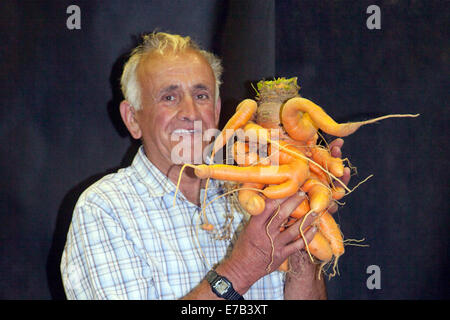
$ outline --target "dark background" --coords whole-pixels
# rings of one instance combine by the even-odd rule
[[[120,120],[118,105],[121,99],[118,83],[124,58],[141,34],[155,29],[188,35],[223,58],[224,72],[222,123],[232,114],[238,100],[255,96],[249,83],[280,76],[298,76],[302,95],[321,105],[338,121],[354,121],[391,113],[420,113],[421,117],[413,119],[391,119],[363,128],[345,140],[344,153],[358,169],[358,176],[352,177],[351,187],[371,173],[375,176],[344,199],[346,204],[336,216],[346,238],[364,239],[368,247],[346,247],[346,253],[339,261],[340,275],[328,282],[329,299],[449,299],[449,176],[448,172],[449,74],[449,1],[265,1],[261,0],[245,1],[5,1],[0,2],[0,186],[0,299],[65,299],[59,273],[59,262],[75,201],[85,188],[105,174],[129,164],[136,149]],[[367,7],[375,3],[381,7],[381,30],[370,30],[366,27]],[[81,9],[81,30],[68,30],[66,7],[76,3]],[[369,290],[366,286],[368,265],[379,265],[381,272],[381,290]]]

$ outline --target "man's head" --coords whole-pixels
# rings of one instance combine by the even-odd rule
[[[153,33],[143,37],[143,43],[134,50],[125,66],[121,81],[122,89],[125,99],[120,106],[120,110],[122,118],[133,138],[142,140],[147,157],[164,172],[173,164],[172,149],[179,144],[179,138],[183,141],[185,150],[191,148],[192,153],[202,151],[206,144],[194,149],[194,135],[198,138],[202,134],[194,130],[200,123],[203,130],[217,127],[220,113],[220,105],[219,90],[222,67],[219,59],[212,54],[200,49],[189,37],[184,37],[162,33]]]
[[[160,32],[156,33],[147,34],[142,37],[142,43],[133,50],[127,63],[125,64],[121,79],[121,87],[124,98],[133,105],[135,110],[141,109],[141,88],[138,82],[136,71],[143,57],[153,52],[157,52],[163,55],[166,53],[182,53],[188,50],[193,50],[205,58],[209,64],[214,74],[216,85],[216,101],[219,96],[219,90],[221,83],[222,68],[221,61],[218,57],[211,53],[202,49],[189,37],[183,37],[179,35]]]

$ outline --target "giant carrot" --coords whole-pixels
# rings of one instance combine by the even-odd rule
[[[212,178],[227,181],[232,181],[240,184],[238,198],[240,204],[247,212],[253,215],[259,214],[265,209],[265,198],[276,199],[290,196],[299,191],[307,192],[307,198],[292,212],[288,223],[292,223],[297,219],[301,218],[314,211],[320,215],[314,223],[319,230],[306,248],[313,255],[322,262],[322,266],[334,258],[333,275],[335,274],[337,261],[344,252],[344,241],[339,227],[333,217],[326,210],[349,192],[353,191],[359,184],[351,190],[339,179],[344,173],[344,165],[342,159],[331,156],[330,150],[318,145],[319,129],[328,134],[340,137],[348,136],[358,130],[361,126],[389,118],[400,117],[418,117],[414,114],[394,114],[359,122],[337,123],[319,106],[310,100],[300,97],[296,78],[288,79],[281,78],[273,81],[259,81],[258,86],[257,104],[254,100],[246,99],[239,104],[235,113],[227,123],[215,142],[212,155],[221,148],[238,129],[243,128],[244,138],[234,144],[233,155],[238,166],[217,164],[193,166],[198,177],[204,179]],[[262,156],[258,153],[264,148],[268,148],[266,155]],[[281,267],[287,270],[287,260]]]

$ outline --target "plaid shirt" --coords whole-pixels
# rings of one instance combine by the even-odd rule
[[[190,202],[179,192],[174,206],[173,202],[176,186],[148,160],[141,146],[133,161],[132,165],[117,172],[106,176],[88,188],[80,197],[75,208],[61,263],[61,271],[67,299],[177,299],[187,294],[202,281],[210,268],[222,260],[232,247],[232,240],[226,238],[221,240],[217,239],[218,234],[212,234],[199,228],[201,221],[201,209]],[[242,228],[244,216],[232,208],[230,203],[224,196],[211,203],[205,210],[209,222],[214,225],[216,230],[225,230],[224,225],[230,226],[231,237]],[[244,296],[247,299],[283,299],[284,279],[283,273],[275,271],[257,281]],[[224,192],[217,181],[211,180],[207,196],[207,203]]]

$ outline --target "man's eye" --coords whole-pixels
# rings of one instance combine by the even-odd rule
[[[198,94],[197,97],[197,99],[204,100],[204,99],[208,99],[210,97],[206,94]]]
[[[167,95],[169,96],[164,96],[163,99],[165,101],[174,101],[175,99],[175,97],[171,95]]]

